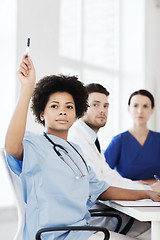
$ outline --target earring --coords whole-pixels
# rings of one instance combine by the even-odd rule
[[[44,116],[42,116],[40,117],[41,121],[44,121]]]

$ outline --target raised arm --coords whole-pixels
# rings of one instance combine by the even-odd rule
[[[19,80],[21,85],[19,98],[15,111],[13,115],[7,131],[5,142],[5,148],[7,153],[17,159],[22,160],[23,158],[23,148],[22,141],[24,136],[27,118],[28,109],[30,100],[33,92],[35,81],[35,70],[32,62],[30,57],[28,55],[28,59],[26,59],[26,53],[23,57],[23,58],[18,71],[17,72],[17,76]]]

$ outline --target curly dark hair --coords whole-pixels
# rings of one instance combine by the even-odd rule
[[[40,115],[44,110],[47,103],[51,94],[58,92],[66,92],[72,95],[73,98],[75,103],[76,113],[77,118],[78,118],[82,117],[85,112],[87,111],[88,105],[87,101],[88,97],[88,94],[86,89],[82,82],[78,80],[77,76],[56,75],[49,75],[51,76],[46,76],[39,80],[35,87],[32,97],[31,109],[36,118],[36,121],[44,125],[46,123],[40,119]]]

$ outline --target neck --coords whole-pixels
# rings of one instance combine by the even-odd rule
[[[141,126],[139,125],[134,125],[128,130],[132,133],[133,133],[138,136],[143,136],[147,135],[149,131],[146,125]]]
[[[99,128],[95,126],[94,126],[91,124],[90,124],[84,120],[82,119],[83,122],[87,125],[97,134],[99,130]]]
[[[45,131],[47,135],[48,134],[53,135],[60,138],[65,139],[63,140],[67,141],[68,131],[69,130],[65,131],[58,131],[51,129],[53,130],[49,129],[45,129],[47,130]]]

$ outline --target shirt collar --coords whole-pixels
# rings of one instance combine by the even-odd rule
[[[79,119],[80,122],[84,127],[90,136],[93,141],[95,142],[95,141],[97,137],[97,136],[96,132],[89,127],[83,120]]]

